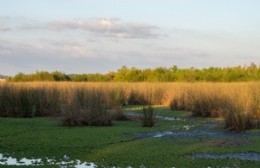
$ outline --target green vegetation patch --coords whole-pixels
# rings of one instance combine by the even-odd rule
[[[97,127],[93,126],[71,127],[63,127],[60,123],[53,119],[49,118],[34,118],[24,119],[0,118],[0,153],[9,154],[17,158],[27,157],[28,158],[41,158],[45,157],[61,159],[65,154],[74,159],[78,159],[89,162],[93,162],[98,165],[112,167],[112,166],[125,167],[129,166],[138,167],[142,165],[146,167],[222,167],[226,166],[231,167],[257,167],[260,163],[260,161],[246,161],[230,159],[223,160],[215,159],[205,159],[193,158],[192,154],[197,152],[212,153],[247,152],[260,152],[260,136],[247,137],[241,140],[245,144],[234,144],[239,143],[236,139],[220,137],[192,139],[194,138],[175,138],[171,137],[159,138],[150,138],[144,139],[138,138],[133,134],[141,132],[152,132],[169,130],[178,131],[173,129],[173,126],[178,127],[182,127],[192,122],[198,128],[205,129],[205,124],[210,122],[214,119],[190,118],[188,112],[176,111],[171,111],[159,106],[155,108],[161,116],[179,117],[183,120],[166,121],[161,119],[153,128],[144,128],[139,121],[114,121],[112,127]],[[124,111],[126,113],[130,111],[134,112],[138,112],[139,106],[135,107],[126,107]],[[56,167],[54,166],[39,166],[42,167]],[[1,166],[4,167],[13,167],[11,166]]]

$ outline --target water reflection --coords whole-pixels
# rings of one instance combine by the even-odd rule
[[[93,163],[83,162],[79,160],[71,160],[65,161],[52,159],[46,158],[42,159],[38,158],[35,159],[35,158],[30,159],[26,158],[19,159],[6,155],[4,155],[0,153],[0,165],[4,165],[23,166],[31,166],[50,165],[56,165],[61,167],[62,168],[68,167],[81,168],[94,168],[97,166]]]

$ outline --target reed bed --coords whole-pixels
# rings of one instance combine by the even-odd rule
[[[223,118],[225,123],[225,128],[232,130],[242,131],[247,129],[260,127],[260,82],[213,83],[208,82],[194,83],[115,83],[105,82],[101,83],[61,82],[42,82],[12,83],[6,82],[0,84],[0,117],[23,117],[46,116],[51,116],[60,117],[64,125],[111,125],[112,118],[123,119],[122,108],[123,105],[143,105],[148,103],[154,105],[166,105],[173,110],[184,110],[191,111],[193,116],[210,117],[216,117]]]

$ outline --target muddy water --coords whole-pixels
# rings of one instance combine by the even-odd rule
[[[61,167],[65,167],[63,168],[70,166],[76,168],[94,168],[97,166],[93,163],[82,162],[79,160],[74,160],[66,161],[51,159],[47,158],[41,159],[39,158],[35,159],[21,158],[23,159],[12,158],[14,157],[4,155],[0,153],[0,165],[4,165],[21,166],[31,166],[50,165],[55,165]]]
[[[237,159],[241,160],[256,161],[260,161],[260,153],[248,152],[246,153],[235,153],[219,154],[202,153],[197,153],[193,154],[193,156],[191,157],[196,158],[213,159]]]

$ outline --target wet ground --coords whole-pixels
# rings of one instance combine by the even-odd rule
[[[232,153],[220,154],[204,153],[196,153],[192,155],[192,158],[196,158],[213,159],[235,159],[251,161],[260,161],[260,153],[250,152],[246,152],[248,153]]]
[[[155,138],[179,138],[177,139],[186,138],[191,138],[198,139],[196,138],[202,139],[209,138],[212,140],[207,140],[207,145],[212,146],[220,146],[224,147],[246,145],[251,143],[250,137],[260,137],[260,132],[235,132],[229,131],[224,129],[222,122],[212,120],[203,122],[199,125],[196,125],[197,119],[189,117],[180,118],[172,117],[165,117],[157,116],[158,119],[163,120],[173,121],[172,129],[167,130],[159,132],[144,132],[136,133],[133,135],[140,139]],[[234,159],[252,161],[260,161],[260,153],[256,152],[244,152],[242,153],[227,153],[223,154],[205,153],[196,153],[192,154],[191,158],[215,159]],[[182,121],[182,124],[174,125],[174,121]]]
[[[182,119],[178,117],[170,117],[160,116],[156,116],[156,119],[160,120],[173,121],[177,121]],[[132,117],[142,117],[142,114],[127,112],[129,113],[124,114],[127,116]]]
[[[209,161],[216,161],[216,163],[228,161],[233,163],[233,160],[244,160],[252,162],[257,165],[260,160],[260,156],[259,149],[251,148],[240,148],[240,146],[247,147],[246,145],[253,145],[259,139],[254,137],[260,137],[260,132],[233,132],[225,130],[221,121],[212,119],[192,117],[182,115],[166,113],[167,117],[163,116],[162,112],[162,116],[157,116],[158,124],[162,123],[166,125],[165,127],[158,127],[163,131],[150,132],[155,129],[146,128],[141,130],[146,131],[151,131],[149,132],[141,132],[135,133],[129,132],[121,132],[131,136],[131,141],[124,141],[120,142],[119,146],[123,147],[132,143],[133,140],[133,147],[139,144],[139,140],[142,142],[161,142],[169,145],[168,142],[176,142],[178,147],[178,143],[184,141],[184,148],[189,145],[193,148],[195,144],[201,145],[194,149],[172,155],[174,157],[178,159],[189,160],[194,160],[194,162],[201,162],[201,160],[218,159]],[[60,159],[54,158],[14,158],[7,154],[0,154],[0,165],[14,165],[23,167],[29,165],[33,166],[48,165],[60,167],[92,168],[97,166],[93,163],[89,163],[78,160],[72,160],[65,157]],[[125,114],[139,120],[142,115],[140,114],[130,112]],[[232,147],[237,150],[216,150],[219,152],[214,153],[216,149],[220,149],[217,147],[225,147],[221,149],[226,149],[226,147]],[[201,146],[212,148],[212,150],[200,150]],[[163,154],[167,153],[168,146],[162,146],[166,149]],[[118,157],[118,151],[115,152],[114,158]],[[97,161],[89,160],[98,164],[102,164]],[[198,137],[199,141],[194,142],[193,139],[197,139]],[[111,152],[107,157],[107,158],[111,157]],[[118,145],[115,144],[111,150]],[[114,163],[113,159],[110,163]],[[213,153],[206,153],[209,151]],[[145,148],[146,150],[150,148],[150,145],[149,148]],[[133,152],[135,153],[138,148]],[[176,163],[171,164],[175,165]]]
[[[172,129],[167,130],[159,132],[139,133],[133,134],[138,138],[164,138],[168,137],[177,138],[190,138],[217,137],[240,137],[238,138],[247,137],[260,136],[260,132],[256,133],[257,132],[236,132],[232,131],[224,130],[223,126],[221,122],[212,120],[203,122],[199,125],[196,123],[202,121],[197,121],[197,119],[191,118],[185,117],[187,118],[169,117],[157,116],[156,118],[161,119],[159,120],[173,121]],[[174,121],[179,121],[183,123],[177,125],[176,124],[175,126]]]
[[[141,138],[171,138],[169,137],[176,138],[203,138],[208,137],[206,138],[213,137],[240,137],[238,138],[245,137],[260,136],[260,133],[240,133],[224,131],[219,131],[201,130],[183,131],[177,131],[177,132],[169,130],[169,131],[158,132],[142,133],[138,133],[134,134],[136,137]]]

